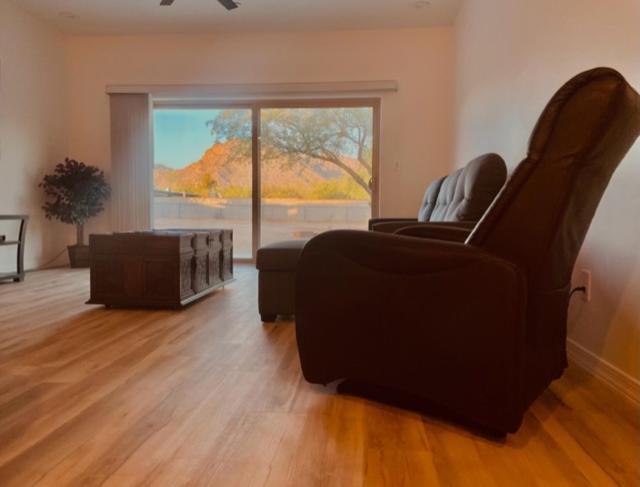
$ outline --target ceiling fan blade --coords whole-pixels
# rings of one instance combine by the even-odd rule
[[[232,10],[238,7],[240,5],[233,0],[218,0],[220,4],[221,4],[228,10]]]
[[[174,2],[174,0],[161,0],[160,5],[163,6],[171,6]]]

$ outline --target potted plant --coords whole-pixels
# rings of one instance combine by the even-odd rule
[[[84,225],[88,219],[97,215],[104,210],[104,202],[110,195],[110,187],[105,179],[103,171],[97,168],[72,159],[66,158],[64,163],[56,165],[54,173],[49,175],[45,175],[39,186],[43,188],[47,198],[43,208],[46,218],[50,220],[55,218],[65,223],[76,225],[77,237],[76,245],[68,246],[69,259],[71,267],[89,267],[89,247],[84,244]]]

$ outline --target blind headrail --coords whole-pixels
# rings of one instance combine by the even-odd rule
[[[249,97],[280,96],[300,95],[304,96],[315,95],[332,95],[398,92],[398,82],[393,80],[368,81],[311,82],[281,83],[229,84],[178,84],[174,85],[148,84],[106,85],[106,93],[110,95],[117,94],[149,94],[155,99],[191,99]]]

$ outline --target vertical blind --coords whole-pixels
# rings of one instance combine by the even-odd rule
[[[149,94],[110,94],[111,125],[111,147],[112,193],[111,207],[113,231],[149,230],[152,226],[152,207],[153,187],[152,102]]]

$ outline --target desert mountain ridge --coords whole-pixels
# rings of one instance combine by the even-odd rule
[[[180,169],[174,169],[162,164],[156,164],[154,168],[154,185],[157,190],[193,194],[204,197],[250,196],[251,186],[251,158],[245,141],[233,139],[228,141],[216,143],[206,150],[200,159]],[[333,163],[304,156],[281,155],[270,153],[270,157],[263,159],[261,167],[261,177],[263,192],[272,192],[280,196],[303,194],[311,194],[318,188],[331,183],[351,186],[357,186],[351,177]],[[356,171],[360,170],[360,163],[355,159],[344,158],[343,162]],[[366,193],[362,192],[357,199],[365,199]]]

